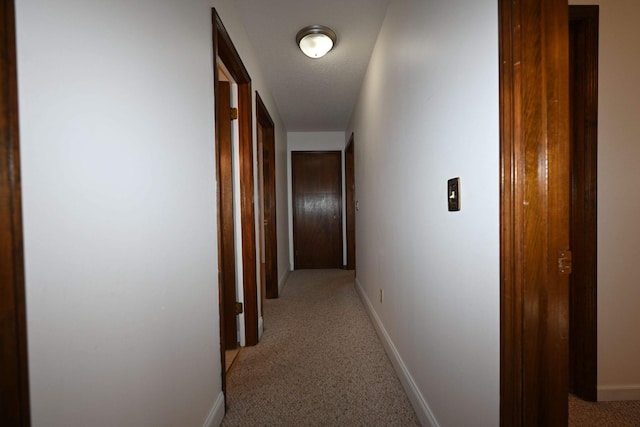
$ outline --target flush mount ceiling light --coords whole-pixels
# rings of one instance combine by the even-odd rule
[[[334,31],[327,27],[319,25],[311,25],[300,30],[296,36],[296,42],[304,54],[311,58],[317,59],[322,57],[328,53],[333,47],[336,42],[336,35]]]

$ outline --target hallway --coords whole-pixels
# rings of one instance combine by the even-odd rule
[[[267,300],[265,304],[265,330],[259,346],[243,348],[228,377],[228,409],[223,426],[258,425],[366,425],[411,426],[419,423],[354,287],[353,273],[340,270],[299,270],[291,273],[279,299]]]

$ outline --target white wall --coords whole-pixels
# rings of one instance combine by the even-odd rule
[[[219,423],[223,411],[220,372],[212,67],[211,0],[151,0],[106,2],[23,0],[16,3],[28,334],[32,421],[34,426],[103,425],[135,426],[144,425],[182,426]],[[279,263],[286,265],[288,258],[286,207],[286,132],[255,65],[230,1],[215,2],[252,76],[277,125],[278,160],[283,167],[278,173],[279,239]]]
[[[637,117],[640,112],[640,86],[637,81],[640,74],[640,29],[637,24],[640,13],[640,3],[635,0],[603,0],[599,1],[571,1],[570,4],[600,4],[599,41],[598,167],[598,266],[598,396],[599,400],[624,399],[640,399],[640,316],[640,273],[637,266],[640,255],[640,228],[637,221],[640,210],[640,169],[637,162],[640,157],[640,122]]]
[[[343,213],[343,264],[346,264],[346,222],[344,192],[345,179],[344,174],[344,164],[345,132],[324,131],[322,132],[288,132],[287,148],[287,167],[288,181],[287,186],[288,190],[288,220],[289,240],[290,270],[294,270],[294,255],[293,222],[292,189],[291,166],[291,152],[296,151],[342,151],[341,162],[343,171],[342,175],[343,203],[342,209]]]
[[[357,213],[357,285],[372,311],[423,424],[491,426],[499,425],[499,171],[498,26],[496,1],[395,0],[391,3],[375,47],[347,135],[355,133],[356,197],[361,207]],[[461,212],[447,212],[447,179],[461,177]],[[384,303],[379,303],[379,289],[384,291]]]

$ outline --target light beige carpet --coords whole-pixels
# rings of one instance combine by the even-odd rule
[[[258,346],[244,348],[226,380],[228,410],[222,426],[417,426],[419,423],[366,312],[354,288],[353,274],[340,270],[302,270],[291,273],[279,299],[265,301],[265,332]]]
[[[569,396],[569,427],[640,427],[640,401],[589,402],[584,401],[574,396]]]

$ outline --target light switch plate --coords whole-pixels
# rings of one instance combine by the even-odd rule
[[[448,188],[447,194],[448,202],[448,211],[460,211],[460,178],[453,178],[448,180],[447,188]]]

